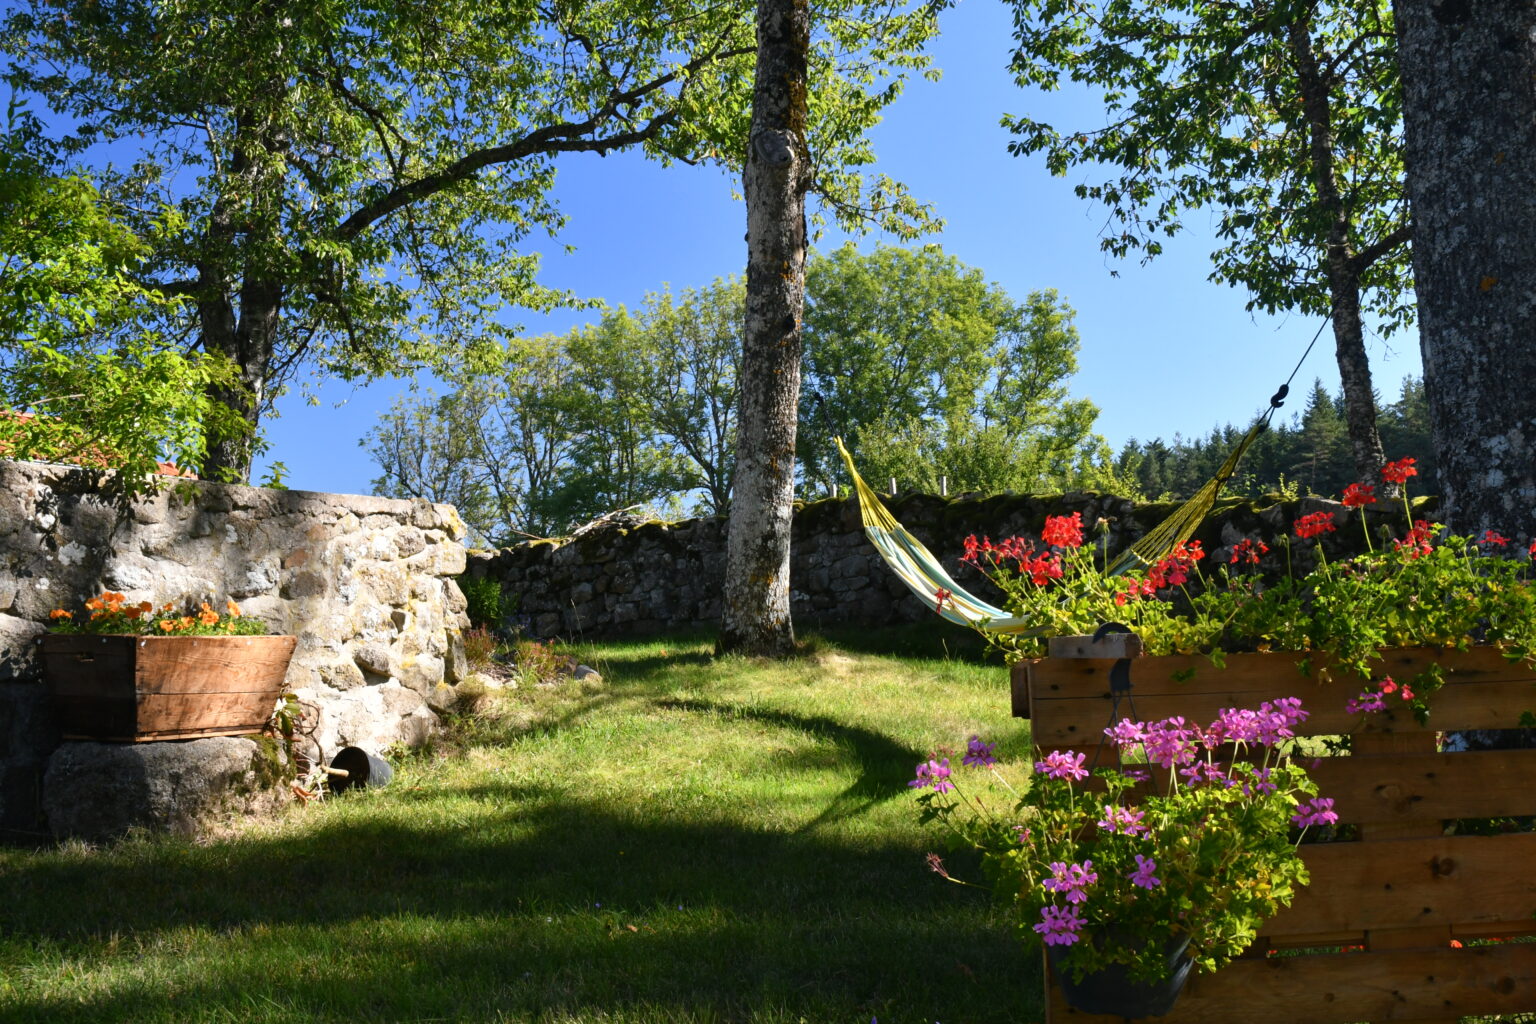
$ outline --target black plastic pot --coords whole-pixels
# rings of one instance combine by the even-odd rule
[[[386,761],[357,747],[345,747],[333,758],[330,767],[338,771],[330,774],[329,786],[333,793],[340,794],[351,788],[383,787],[392,779],[393,771]]]
[[[1189,936],[1175,936],[1166,941],[1163,952],[1169,975],[1163,981],[1147,982],[1130,979],[1126,965],[1113,964],[1099,971],[1085,975],[1081,981],[1074,981],[1069,970],[1063,970],[1061,964],[1071,947],[1047,946],[1047,955],[1057,982],[1067,1003],[1081,1012],[1117,1016],[1129,1019],[1163,1016],[1172,1009],[1183,989],[1193,965],[1187,953]],[[1116,937],[1110,939],[1122,945]]]

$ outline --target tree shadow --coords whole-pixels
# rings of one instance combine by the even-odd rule
[[[296,1020],[786,1020],[1018,1020],[1018,1008],[1038,1004],[1038,970],[976,898],[923,872],[921,849],[897,842],[862,842],[726,822],[701,824],[643,808],[618,810],[538,780],[438,790],[477,804],[459,823],[417,814],[423,797],[408,790],[358,794],[321,811],[325,818],[300,832],[198,846],[153,840],[112,851],[9,859],[0,918],[0,963],[11,980],[0,994],[0,1016],[9,1021]],[[53,968],[18,970],[34,956],[77,977],[67,985],[32,983]],[[892,784],[876,769],[872,793]],[[117,973],[91,972],[115,961]]]

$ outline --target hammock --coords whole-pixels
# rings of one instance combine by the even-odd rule
[[[902,527],[858,473],[841,438],[834,439],[855,486],[866,535],[895,574],[918,596],[950,622],[994,632],[1033,636],[1043,635],[1048,628],[1014,616],[966,592],[949,575],[927,547]],[[1229,454],[1213,478],[1162,522],[1106,566],[1106,573],[1116,576],[1133,569],[1150,567],[1188,540],[1209,512],[1221,490],[1234,473],[1241,458],[1263,430],[1288,393],[1288,383],[1281,386],[1270,401],[1270,405]]]
[[[857,472],[851,457],[840,437],[835,442],[855,486],[866,535],[898,578],[921,599],[934,607],[943,618],[956,624],[987,629],[991,632],[1042,635],[1045,629],[974,597],[953,580],[925,545],[901,526]]]

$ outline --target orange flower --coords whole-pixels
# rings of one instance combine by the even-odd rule
[[[176,625],[174,621],[170,620],[161,620],[158,625],[163,632],[168,633],[175,631]]]
[[[72,613],[61,608],[52,610],[49,614],[50,619],[56,620],[73,618]]]
[[[105,600],[114,601],[120,603],[126,600],[126,598],[124,594],[116,592],[104,592],[103,597]]]
[[[198,619],[203,625],[208,626],[214,625],[218,621],[219,616],[210,610],[200,612]]]
[[[104,607],[103,603],[100,599],[94,598],[85,602],[85,608],[88,610],[98,610]]]
[[[124,609],[123,613],[129,620],[136,620],[140,617],[142,613],[141,609],[135,606]]]
[[[179,628],[183,630],[192,628],[195,620],[190,616],[183,616],[179,621]]]
[[[226,604],[226,608],[230,616],[235,617],[239,617],[241,613],[240,609],[232,599],[227,599]]]
[[[164,612],[171,612],[175,606],[171,603],[167,603],[163,605],[161,611]]]
[[[95,621],[101,618],[106,613],[101,610],[96,610],[91,613],[90,618],[91,621]]]
[[[152,604],[148,601],[143,601],[137,606],[140,612],[146,614],[150,613],[153,609]]]

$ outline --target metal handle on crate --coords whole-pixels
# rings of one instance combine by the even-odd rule
[[[1116,695],[1129,694],[1132,687],[1129,673],[1130,663],[1129,658],[1119,658],[1111,669],[1109,675],[1110,693]],[[1129,634],[1133,631],[1123,624],[1116,622],[1109,622],[1101,625],[1093,635],[1093,640],[1097,642],[1112,634],[1121,633]]]

